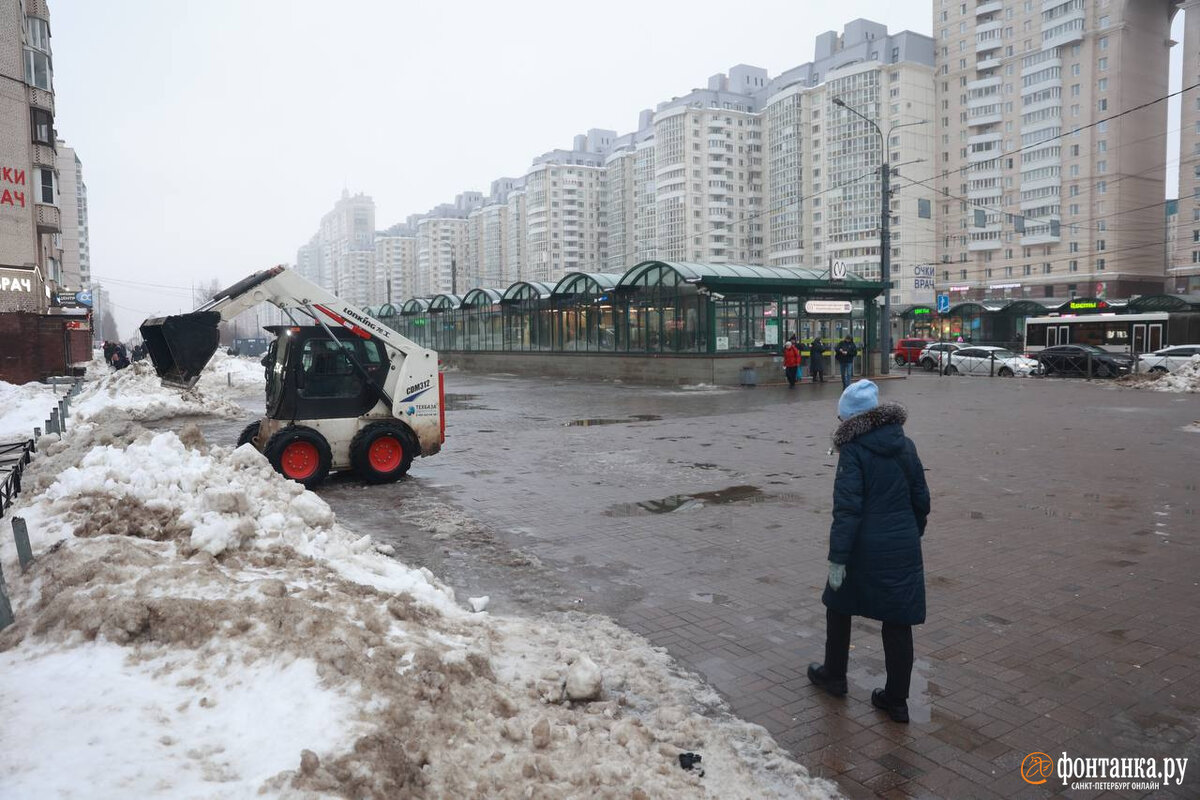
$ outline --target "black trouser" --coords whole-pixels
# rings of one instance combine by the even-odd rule
[[[794,386],[796,384],[798,367],[794,366],[785,367],[785,372],[786,378],[790,386]]]
[[[824,381],[823,368],[824,358],[814,358],[810,359],[810,370],[812,373],[812,381]]]
[[[910,625],[882,622],[882,632],[887,678],[885,688],[888,698],[897,703],[907,701],[914,657],[913,648],[912,629]],[[847,672],[852,617],[827,608],[827,634],[824,666],[827,674],[834,679],[844,678]]]

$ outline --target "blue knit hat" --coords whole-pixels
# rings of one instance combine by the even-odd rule
[[[838,406],[839,418],[845,420],[855,415],[874,409],[878,406],[878,386],[870,380],[860,380],[849,385],[842,394]]]

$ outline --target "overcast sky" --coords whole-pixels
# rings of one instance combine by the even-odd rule
[[[276,263],[290,263],[344,189],[373,196],[380,230],[468,190],[487,191],[493,178],[523,175],[534,155],[571,144],[573,136],[595,126],[627,133],[635,128],[638,111],[705,84],[707,77],[741,62],[763,67],[772,75],[812,59],[815,35],[861,17],[930,35],[934,0],[856,0],[734,4],[696,0],[661,2],[614,0],[582,7],[556,2],[403,2],[399,0],[51,0],[57,129],[80,156],[88,189],[93,277],[110,291],[123,338],[130,338],[144,317],[190,309],[192,283],[231,282]]]

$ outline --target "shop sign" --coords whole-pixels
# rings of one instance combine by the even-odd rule
[[[26,277],[18,275],[4,274],[0,276],[0,291],[7,292],[14,292],[33,293],[33,281],[32,277]]]
[[[931,309],[924,307],[919,307],[911,309],[911,314],[914,316],[924,316],[931,315]]]
[[[1095,310],[1107,308],[1108,304],[1102,300],[1083,300],[1079,301],[1070,301],[1069,306],[1070,310]]]

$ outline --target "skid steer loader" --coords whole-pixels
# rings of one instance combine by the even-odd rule
[[[395,482],[407,472],[414,457],[437,454],[444,441],[444,389],[436,352],[420,346],[285,267],[279,266],[257,273],[229,287],[192,313],[145,320],[140,329],[148,354],[164,384],[190,389],[219,345],[218,323],[266,301],[284,310],[296,324],[267,327],[275,336],[262,360],[266,373],[266,413],[243,430],[237,445],[250,444],[263,453],[278,472],[310,488],[320,483],[332,471],[354,470],[369,483]],[[298,313],[306,317],[304,325],[296,321]]]

